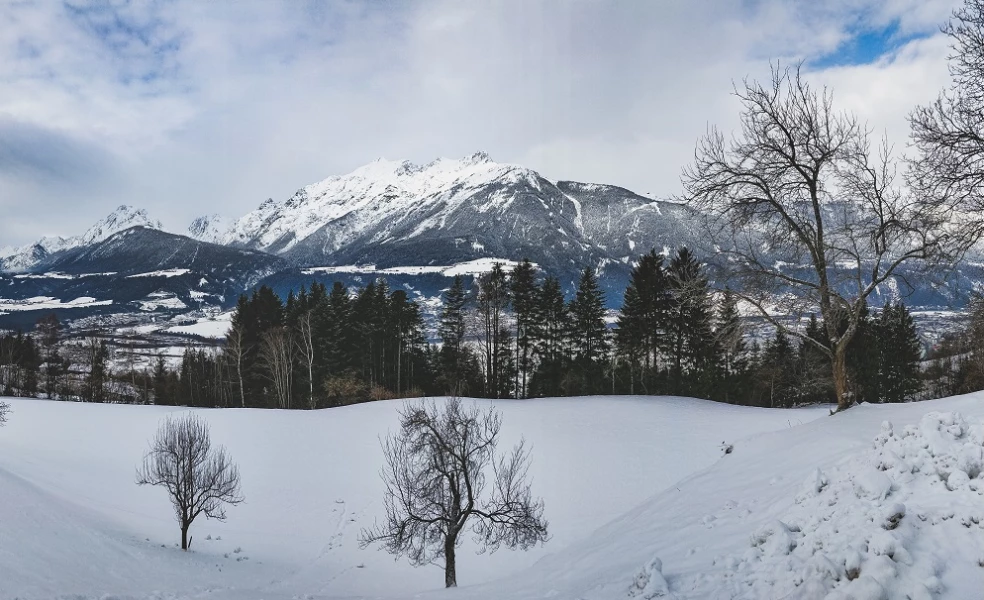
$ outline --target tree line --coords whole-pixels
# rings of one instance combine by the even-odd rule
[[[317,408],[391,398],[447,395],[499,398],[620,394],[693,396],[737,404],[777,407],[836,401],[829,354],[817,349],[827,343],[827,324],[813,316],[801,332],[807,343],[779,328],[767,339],[756,339],[740,313],[738,296],[729,290],[715,291],[709,283],[706,266],[685,246],[667,258],[653,251],[641,256],[632,269],[619,311],[609,311],[594,269],[584,268],[569,299],[557,277],[542,276],[528,260],[508,270],[500,263],[468,284],[458,275],[443,293],[433,341],[428,341],[421,307],[402,290],[391,290],[382,278],[352,291],[337,281],[330,289],[316,282],[282,299],[269,286],[239,297],[223,349],[188,348],[175,370],[159,355],[150,369],[140,370],[130,363],[111,369],[111,349],[103,339],[67,345],[58,341],[60,325],[53,316],[42,319],[33,334],[13,333],[0,336],[0,387],[5,394],[113,402],[131,402],[208,407]],[[921,347],[912,319],[903,303],[888,304],[874,317],[865,306],[848,351],[847,385],[853,400],[896,403],[926,396],[920,368]]]

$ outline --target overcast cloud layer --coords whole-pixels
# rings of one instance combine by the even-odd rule
[[[427,162],[439,156],[458,157],[483,149],[496,160],[533,167],[549,178],[618,184],[660,198],[679,191],[679,173],[709,123],[731,129],[739,106],[729,93],[735,80],[767,76],[770,61],[806,61],[810,79],[833,87],[837,107],[853,110],[904,150],[907,133],[905,116],[914,105],[932,100],[947,82],[947,43],[938,30],[956,4],[951,0],[699,1],[515,1],[235,2],[164,1],[160,2],[13,1],[0,6],[0,246],[24,244],[46,234],[75,235],[121,203],[144,207],[172,231],[183,231],[193,217],[214,212],[237,218],[270,196],[280,201],[305,184],[348,171],[377,157]]]

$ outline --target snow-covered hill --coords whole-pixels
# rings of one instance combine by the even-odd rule
[[[372,264],[382,267],[446,265],[482,258],[499,257],[514,260],[528,258],[559,274],[590,266],[603,267],[611,263],[621,264],[652,247],[696,245],[688,209],[678,204],[646,198],[614,186],[549,181],[529,168],[495,162],[482,152],[458,160],[438,159],[426,165],[380,159],[343,176],[335,176],[305,187],[283,202],[265,201],[257,209],[238,219],[220,239],[224,243],[280,254],[306,267]]]
[[[0,431],[0,598],[293,598],[620,599],[931,599],[956,600],[978,597],[984,583],[984,507],[984,393],[920,403],[858,407],[829,418],[826,408],[798,410],[753,409],[680,398],[573,398],[494,402],[504,415],[503,443],[523,437],[533,444],[533,490],[544,498],[553,538],[528,553],[506,551],[476,556],[468,544],[458,556],[459,590],[445,591],[440,568],[414,568],[377,550],[357,548],[357,532],[382,514],[379,437],[396,426],[397,401],[310,412],[205,409],[216,442],[224,443],[241,465],[246,504],[230,509],[227,523],[196,522],[190,554],[174,548],[178,533],[163,491],[133,485],[133,470],[161,416],[181,408],[93,405],[14,399],[10,423]]]
[[[246,504],[229,509],[227,523],[200,521],[192,527],[192,552],[187,556],[172,546],[179,536],[164,491],[133,484],[134,469],[161,417],[176,408],[82,404],[14,399],[11,419],[0,436],[0,598],[98,597],[305,598],[405,597],[418,591],[440,588],[444,579],[438,567],[416,568],[374,549],[360,550],[356,542],[358,531],[382,516],[379,437],[395,427],[399,401],[307,412],[226,409],[200,411],[211,425],[215,442],[224,443],[241,466]],[[491,555],[475,555],[470,540],[458,555],[459,585],[486,584],[484,598],[503,597],[492,592],[540,561],[592,539],[598,548],[619,552],[618,540],[594,537],[592,531],[721,459],[721,441],[738,442],[748,436],[781,429],[825,415],[826,409],[783,411],[726,406],[697,399],[639,398],[574,398],[494,402],[504,415],[503,443],[509,445],[523,435],[532,446],[533,489],[545,499],[552,539],[527,553],[503,550]],[[533,585],[527,592],[542,596],[550,589]],[[454,597],[468,593],[464,586]]]

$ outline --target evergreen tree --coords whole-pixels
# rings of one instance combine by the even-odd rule
[[[745,339],[745,333],[738,310],[737,298],[730,289],[725,288],[719,307],[714,335],[721,354],[716,362],[718,366],[718,380],[720,388],[714,395],[716,399],[729,403],[740,403],[747,398],[747,394],[742,391],[746,384],[749,365],[749,354]]]
[[[797,399],[797,376],[796,372],[797,352],[787,336],[781,329],[777,329],[775,335],[766,345],[762,353],[758,367],[758,382],[759,396],[757,404],[768,407],[791,407]]]
[[[86,344],[86,353],[88,360],[88,371],[84,380],[82,397],[84,401],[93,402],[106,402],[106,385],[108,377],[108,367],[109,351],[105,340],[90,339]]]
[[[715,337],[712,333],[713,315],[708,281],[699,262],[689,249],[682,247],[672,259],[667,271],[671,299],[668,323],[667,349],[670,361],[670,394],[708,396],[713,383],[710,379],[714,369],[714,358],[719,355]]]
[[[438,327],[438,333],[442,343],[439,355],[439,370],[441,374],[443,393],[458,396],[476,392],[478,389],[471,389],[470,385],[475,382],[468,377],[469,351],[465,344],[466,327],[465,308],[468,298],[462,277],[456,274],[451,286],[443,295],[442,309]]]
[[[573,375],[577,377],[578,383],[575,387],[576,394],[590,394],[600,391],[609,347],[608,329],[605,320],[606,314],[604,296],[593,271],[590,267],[584,269],[580,277],[577,290],[568,308],[570,316],[570,340],[573,357]]]
[[[525,259],[512,270],[509,283],[512,305],[516,323],[515,332],[515,366],[516,378],[514,387],[517,397],[529,397],[529,378],[533,370],[534,348],[534,335],[536,311],[537,289],[535,269],[528,259]]]
[[[667,279],[662,257],[653,250],[643,256],[630,274],[630,280],[624,295],[623,304],[617,320],[616,338],[619,354],[628,363],[629,393],[635,393],[635,383],[637,378],[643,393],[658,393],[657,373],[661,359],[661,344],[668,334],[667,327],[670,299]]]
[[[832,403],[836,401],[834,390],[829,357],[812,343],[805,342],[800,344],[798,356],[798,372],[800,376],[798,384],[798,400],[803,403]],[[808,337],[821,344],[825,344],[827,337],[826,329],[813,314],[804,333]]]
[[[504,342],[502,334],[506,329],[506,312],[510,304],[510,298],[507,276],[500,263],[496,263],[491,271],[479,277],[477,298],[479,315],[482,320],[482,333],[484,343],[485,371],[485,396],[490,397],[498,397],[503,385],[499,378],[505,376],[501,367],[503,355],[501,349]]]
[[[922,349],[912,317],[905,305],[900,302],[892,306],[887,304],[879,319],[881,368],[879,375],[882,398],[887,402],[903,402],[915,399],[922,388],[920,365]]]
[[[534,351],[537,361],[537,366],[531,381],[531,396],[554,396],[560,393],[564,372],[568,366],[567,354],[568,340],[568,313],[563,292],[558,279],[548,276],[538,291],[535,310]]]

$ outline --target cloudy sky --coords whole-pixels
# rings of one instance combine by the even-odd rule
[[[947,82],[947,42],[938,30],[955,6],[955,0],[627,0],[375,1],[370,2],[172,1],[7,0],[0,5],[0,246],[23,244],[47,234],[75,235],[122,203],[143,207],[172,231],[183,231],[194,217],[213,212],[237,218],[270,197],[281,201],[302,185],[351,170],[378,157],[426,162],[438,157],[460,157],[482,149],[494,159],[538,169],[545,177],[617,184],[656,197],[677,193],[680,172],[709,123],[731,129],[739,107],[730,93],[734,81],[767,75],[770,61],[805,62],[811,80],[832,86],[838,107],[855,111],[904,151],[907,133],[905,117],[914,105],[931,100]]]

